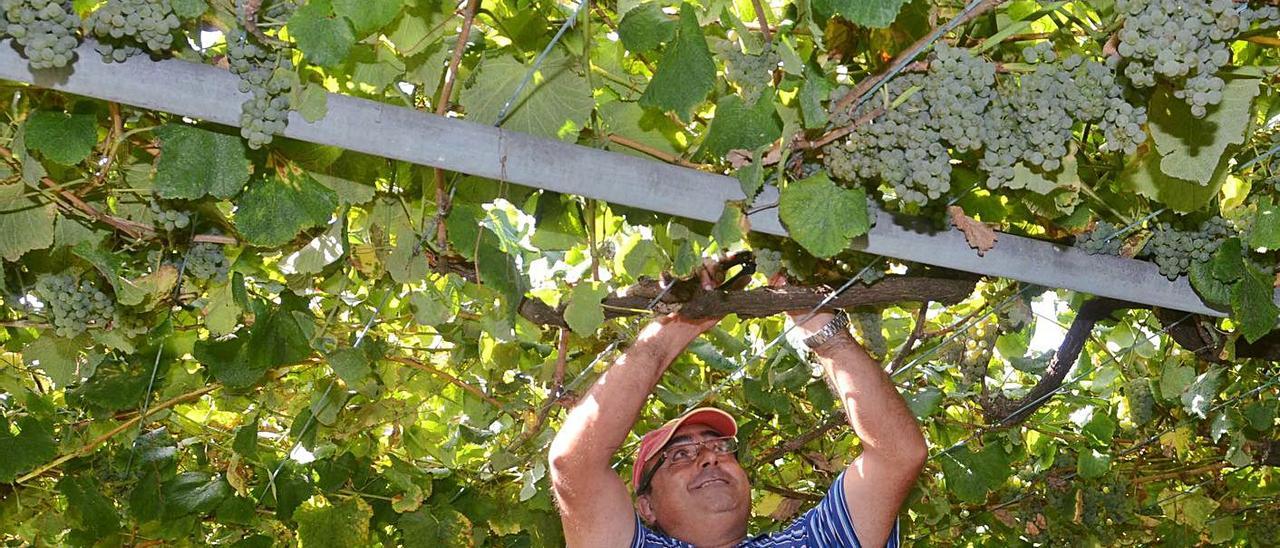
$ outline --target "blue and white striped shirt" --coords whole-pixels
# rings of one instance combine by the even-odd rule
[[[798,518],[781,531],[759,535],[748,539],[738,546],[741,548],[795,548],[806,547],[829,548],[861,548],[853,529],[843,488],[843,473],[842,472],[819,504]],[[637,516],[632,548],[694,548],[691,544],[654,532],[643,525]],[[899,548],[899,534],[898,525],[896,521],[885,548]]]

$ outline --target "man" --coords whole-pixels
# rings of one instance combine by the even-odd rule
[[[862,451],[829,490],[822,502],[780,533],[749,539],[747,529],[751,500],[748,478],[736,459],[736,422],[726,412],[707,408],[695,410],[644,436],[633,471],[634,505],[621,478],[610,468],[613,455],[620,449],[646,401],[669,365],[695,338],[718,323],[718,318],[692,320],[674,314],[654,320],[641,331],[635,342],[570,411],[552,443],[549,456],[553,487],[560,509],[568,547],[659,546],[732,547],[736,546],[897,547],[896,517],[928,454],[919,426],[880,364],[871,359],[849,333],[847,316],[821,312],[796,327],[824,369],[827,380],[842,401],[854,431],[861,439]],[[713,289],[716,284],[712,269],[701,272],[703,289]],[[792,320],[803,320],[804,312],[791,312]]]

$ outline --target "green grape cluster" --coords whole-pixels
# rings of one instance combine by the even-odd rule
[[[1120,233],[1120,227],[1105,221],[1099,221],[1093,228],[1077,236],[1074,246],[1092,255],[1119,255],[1126,239]]]
[[[999,332],[993,322],[983,321],[972,328],[970,338],[965,341],[960,361],[960,369],[963,383],[970,386],[983,383],[993,354],[992,352],[996,338],[999,336]]]
[[[141,335],[150,331],[150,326],[148,321],[143,317],[125,312],[118,309],[112,324],[112,329],[121,333],[127,338],[132,338]]]
[[[231,264],[224,251],[223,246],[207,242],[201,242],[191,246],[186,255],[186,271],[196,278],[201,280],[226,281]]]
[[[255,150],[271,142],[274,135],[282,133],[286,127],[290,104],[289,94],[298,84],[299,80],[288,52],[284,50],[268,48],[257,43],[254,38],[242,32],[236,32],[227,38],[227,58],[231,72],[240,77],[239,90],[251,96],[242,104],[241,125],[241,134]]]
[[[888,354],[888,344],[883,333],[882,313],[878,310],[854,312],[850,314],[850,318],[857,332],[861,336],[862,344],[870,354],[878,359],[882,359]]]
[[[870,115],[880,108],[887,110],[872,122],[860,124],[842,141],[825,148],[824,160],[832,175],[845,181],[885,181],[904,204],[924,204],[950,191],[952,152],[981,151],[979,166],[986,174],[989,188],[1022,188],[1014,173],[1019,162],[1046,171],[1056,171],[1069,153],[1074,130],[1081,123],[1094,123],[1103,133],[1102,151],[1134,152],[1145,139],[1146,110],[1127,103],[1112,66],[1074,55],[1060,60],[1048,41],[1023,50],[1023,59],[1036,64],[1030,74],[998,76],[995,63],[965,50],[941,44],[935,48],[925,73],[906,74],[890,82],[885,89],[887,97],[895,98],[891,105],[872,100],[855,111],[854,118]]]
[[[1204,117],[1208,106],[1218,104],[1222,99],[1224,82],[1216,73],[1230,62],[1232,41],[1244,24],[1232,0],[1117,0],[1115,9],[1125,20],[1118,36],[1117,53],[1127,61],[1124,72],[1134,85],[1140,87],[1155,87],[1157,76],[1175,85],[1174,96],[1187,102],[1194,117]]]
[[[158,202],[154,201],[150,203],[150,209],[159,223],[159,228],[165,231],[170,232],[188,227],[191,221],[190,214],[184,211],[166,208]]]
[[[1136,425],[1140,426],[1145,424],[1154,418],[1155,408],[1155,399],[1151,387],[1151,381],[1146,378],[1137,378],[1127,382],[1124,388],[1124,394],[1129,410],[1131,419]]]
[[[1218,215],[1203,222],[1194,230],[1180,230],[1167,223],[1161,223],[1153,231],[1152,236],[1142,251],[1151,257],[1158,266],[1160,273],[1173,280],[1187,272],[1192,264],[1208,261],[1221,243],[1233,234],[1234,230],[1226,220]]]
[[[55,0],[0,0],[0,10],[3,14],[2,34],[11,37],[22,47],[31,67],[37,69],[64,67],[70,64],[79,41],[77,30],[81,22],[71,5],[71,1]]]
[[[85,32],[94,36],[98,42],[95,48],[105,62],[122,62],[128,58],[146,51],[153,55],[159,55],[170,51],[180,23],[168,0],[109,0],[86,19]]]
[[[107,328],[113,320],[116,310],[112,297],[99,289],[90,280],[78,280],[69,273],[43,275],[38,278],[35,287],[35,293],[47,307],[47,316],[54,327],[57,335],[68,338],[78,336],[89,328]]]

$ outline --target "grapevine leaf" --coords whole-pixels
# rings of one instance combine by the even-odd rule
[[[764,186],[765,169],[762,164],[760,151],[754,151],[750,163],[745,164],[736,171],[734,175],[738,180],[743,193],[749,200],[754,198]]]
[[[720,218],[713,227],[711,235],[715,239],[722,249],[727,249],[734,244],[744,240],[750,231],[750,221],[744,211],[741,202],[727,202]]]
[[[216,379],[232,388],[244,388],[254,385],[269,368],[300,361],[311,354],[311,349],[298,315],[291,313],[296,310],[305,310],[305,304],[297,302],[296,298],[282,298],[281,305],[268,308],[264,304],[255,302],[254,310],[255,320],[248,333],[236,338],[227,340],[203,340],[196,343],[193,353],[196,359],[205,365]]]
[[[823,13],[834,13],[853,23],[866,27],[877,28],[884,28],[889,26],[896,18],[903,5],[907,3],[906,0],[813,0],[814,10]]]
[[[1280,317],[1280,310],[1274,302],[1274,291],[1272,281],[1269,276],[1259,271],[1251,265],[1245,265],[1243,276],[1233,287],[1231,301],[1233,316],[1239,323],[1241,332],[1248,342],[1254,342],[1271,331]]]
[[[1162,398],[1169,401],[1176,401],[1180,396],[1195,379],[1196,374],[1194,368],[1180,364],[1166,364],[1162,372],[1158,387]]]
[[[535,135],[573,141],[588,119],[594,106],[590,88],[586,78],[579,74],[579,68],[572,57],[559,52],[549,55],[517,98],[509,106],[502,127]],[[463,91],[459,101],[466,110],[471,121],[488,125],[496,123],[503,108],[524,79],[529,67],[510,56],[504,55],[484,60],[474,78],[474,83]]]
[[[952,224],[963,233],[969,246],[977,250],[979,256],[983,256],[988,251],[993,248],[998,239],[998,234],[991,227],[968,216],[960,206],[949,206],[947,210],[948,216]]]
[[[198,18],[206,12],[209,6],[208,2],[204,0],[169,0],[169,3],[175,15],[183,19],[189,20]]]
[[[1217,413],[1211,422],[1209,430],[1210,436],[1214,443],[1218,443],[1222,436],[1230,432],[1234,425],[1230,415],[1225,409]]]
[[[172,519],[191,514],[201,515],[213,511],[232,491],[231,486],[220,476],[202,472],[185,472],[174,477],[163,485],[162,492],[166,503],[164,509],[164,519]]]
[[[309,83],[301,88],[296,99],[292,105],[305,120],[312,123],[316,122],[323,118],[327,112],[328,107],[327,102],[328,94],[324,87],[315,83]]]
[[[715,115],[708,129],[704,140],[695,157],[704,158],[721,158],[731,150],[738,149],[752,150],[771,143],[780,137],[782,129],[781,121],[777,114],[772,98],[763,94],[753,106],[747,107],[739,96],[731,95],[722,99],[717,103]]]
[[[1218,508],[1219,503],[1211,498],[1199,492],[1180,492],[1164,488],[1156,499],[1166,516],[1170,517],[1173,521],[1187,525],[1198,531],[1205,530],[1209,516]]]
[[[17,434],[12,433],[11,424],[6,417],[0,416],[0,483],[11,483],[21,474],[37,467],[54,458],[57,453],[57,446],[47,425],[30,416],[21,417],[16,420]]]
[[[119,516],[110,500],[102,494],[102,486],[94,479],[88,477],[64,476],[57,484],[58,491],[67,497],[67,509],[86,534],[92,537],[102,537],[110,535],[120,530]]]
[[[866,195],[862,188],[848,189],[837,186],[823,171],[805,179],[791,183],[781,191],[779,206],[779,216],[792,238],[813,255],[822,258],[833,256],[848,248],[854,238],[863,234],[870,228]]]
[[[315,274],[320,272],[327,266],[341,258],[345,253],[344,245],[345,239],[345,224],[340,219],[331,224],[329,229],[317,236],[301,248],[287,255],[281,259],[280,266],[281,272],[287,274]]]
[[[1244,263],[1243,255],[1244,251],[1240,239],[1232,237],[1228,239],[1221,244],[1210,259],[1211,275],[1220,282],[1229,283],[1238,280],[1241,276]]]
[[[681,127],[668,117],[654,111],[644,109],[635,102],[614,101],[599,107],[599,114],[611,135],[619,136],[676,157],[681,155],[686,138]],[[609,148],[615,151],[646,158],[652,158],[647,154],[627,146],[610,142]]]
[[[1274,205],[1270,196],[1264,196],[1259,198],[1251,229],[1248,236],[1249,247],[1253,248],[1280,249],[1280,205]]]
[[[403,515],[397,523],[403,534],[405,548],[433,548],[444,545],[465,546],[474,546],[473,524],[465,515],[452,508],[445,507],[421,508],[414,512]]]
[[[74,384],[80,380],[80,362],[79,357],[81,345],[71,339],[49,335],[44,335],[27,345],[21,353],[28,366],[39,368],[58,386],[63,387]]]
[[[930,386],[904,397],[908,407],[917,419],[923,419],[929,417],[939,409],[944,397],[943,393],[937,388]]]
[[[1162,157],[1160,163],[1161,171],[1168,176],[1208,186],[1214,179],[1215,172],[1224,159],[1224,154],[1230,146],[1242,144],[1245,138],[1245,130],[1249,122],[1252,102],[1259,92],[1259,81],[1254,79],[1227,79],[1221,103],[1211,108],[1202,119],[1191,115],[1189,106],[1186,101],[1173,97],[1171,88],[1159,86],[1149,105],[1150,130],[1157,149]]]
[[[287,26],[289,34],[294,38],[307,61],[322,66],[332,67],[340,65],[347,56],[356,39],[348,20],[334,15],[333,7],[330,0],[311,0],[296,10],[288,20]]]
[[[210,196],[226,199],[236,195],[250,178],[250,165],[242,139],[236,135],[226,134],[183,123],[169,123],[155,131],[161,142],[161,154],[156,167],[155,178],[155,192],[163,198],[192,200]]]
[[[402,4],[399,0],[332,0],[333,11],[338,15],[346,18],[351,22],[357,38],[366,36],[384,27],[393,21],[400,12]]]
[[[298,523],[297,531],[300,548],[342,548],[369,544],[370,520],[373,516],[373,511],[361,497],[357,496],[338,503],[331,503],[322,496],[317,495],[309,500],[295,512],[294,516]]]
[[[811,66],[805,66],[805,80],[802,82],[798,98],[805,129],[821,128],[826,125],[829,119],[827,107],[823,104],[829,99],[833,86],[826,79],[819,70]]]
[[[1086,479],[1094,479],[1104,476],[1110,469],[1112,460],[1110,454],[1093,449],[1082,448],[1078,454],[1077,463],[1077,470],[1079,477]]]
[[[682,120],[690,121],[694,110],[714,87],[716,74],[716,66],[692,6],[686,3],[681,8],[674,41],[669,44],[640,100],[641,106],[673,112]]]
[[[1213,276],[1211,262],[1193,262],[1189,268],[1188,277],[1193,288],[1206,303],[1216,307],[1229,308],[1231,302],[1232,284],[1221,282]]]
[[[374,47],[363,45],[356,46],[350,55],[351,77],[352,81],[376,93],[380,93],[388,86],[402,79],[406,69],[404,61],[399,58],[392,48],[380,44]]]
[[[655,49],[660,45],[671,40],[676,32],[676,22],[663,12],[661,4],[657,2],[647,2],[627,11],[618,25],[617,34],[623,45],[627,50],[641,54],[645,54]]]
[[[96,116],[91,113],[79,113],[71,114],[53,111],[39,110],[30,114],[24,129],[25,144],[28,149],[42,154],[48,159],[59,164],[69,166],[77,164],[87,158],[97,142],[97,129]]]
[[[974,453],[967,446],[963,446],[940,459],[947,487],[963,501],[979,504],[986,500],[988,492],[999,487],[1012,473],[1009,463],[1009,457],[999,444],[992,443],[985,446],[980,452]]]
[[[535,214],[536,228],[530,240],[531,244],[541,250],[567,250],[586,241],[586,233],[581,220],[581,212],[576,201],[553,192],[545,191],[539,197]]]
[[[1190,414],[1202,418],[1207,418],[1207,412],[1218,390],[1220,379],[1220,370],[1212,369],[1202,374],[1198,375],[1195,379],[1181,394],[1181,401],[1185,410]]]
[[[580,283],[571,290],[569,301],[564,311],[564,319],[575,333],[584,336],[591,336],[605,319],[601,302],[609,293],[608,287],[602,284],[591,282],[593,283]]]
[[[344,348],[336,351],[329,356],[329,363],[332,370],[350,387],[369,397],[373,398],[377,396],[379,389],[377,382],[372,376],[373,372],[367,355],[364,350],[356,348]]]
[[[265,177],[250,185],[237,201],[238,208],[233,222],[248,243],[259,246],[274,247],[287,243],[305,229],[326,224],[337,206],[337,197],[334,192],[315,181],[311,176],[304,174],[288,181],[275,177]]]
[[[386,37],[395,46],[397,51],[404,57],[414,57],[432,47],[447,52],[451,49],[443,47],[440,39],[443,34],[453,31],[439,20],[446,15],[437,9],[432,9],[429,4],[425,6],[413,7],[406,7],[404,12],[387,33]],[[435,85],[428,88],[434,91]]]
[[[1075,154],[1070,154],[1062,159],[1060,169],[1048,173],[1030,168],[1020,162],[1013,167],[1013,178],[1006,184],[1008,188],[1017,189],[1024,188],[1043,195],[1048,195],[1059,189],[1075,190],[1080,188],[1082,184],[1078,171],[1077,160]]]
[[[1188,213],[1201,209],[1216,195],[1227,177],[1226,162],[1220,164],[1207,186],[1169,176],[1160,171],[1157,154],[1140,152],[1118,177],[1122,187],[1128,188],[1142,195],[1165,204],[1178,213]]]
[[[9,261],[16,261],[29,251],[49,248],[54,242],[56,209],[53,203],[38,199],[38,196],[27,196],[29,187],[20,183],[0,184],[0,256]]]

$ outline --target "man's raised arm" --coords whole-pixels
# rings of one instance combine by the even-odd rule
[[[914,484],[927,457],[927,447],[919,425],[880,363],[870,357],[844,327],[813,350],[836,394],[844,404],[850,423],[861,442],[862,451],[844,475],[844,489],[850,510],[850,519],[862,547],[885,546],[903,502]],[[796,328],[806,338],[820,332],[835,316],[829,313],[820,313]]]
[[[589,391],[570,411],[550,447],[549,458],[553,490],[559,502],[567,546],[624,546],[634,534],[635,519],[630,496],[620,477],[611,467],[612,458],[624,442],[648,397],[669,365],[698,335],[716,324],[717,319],[687,320],[674,315],[656,319],[643,329],[635,342],[596,382]]]

